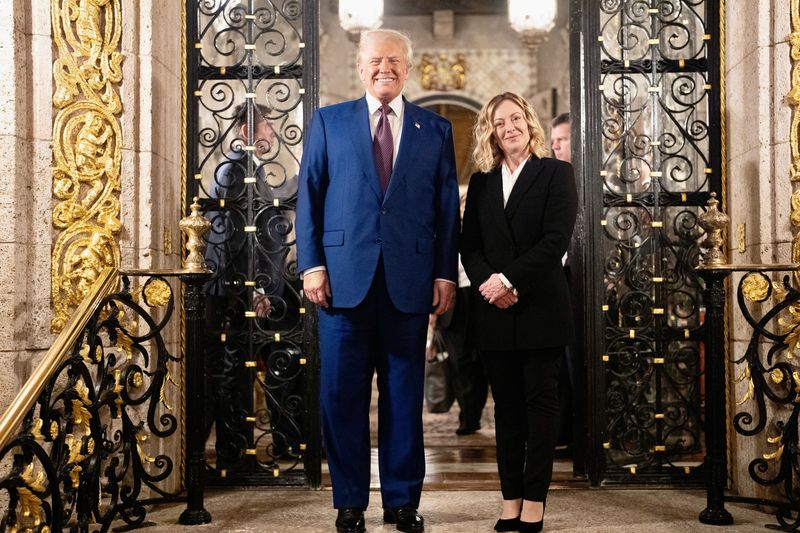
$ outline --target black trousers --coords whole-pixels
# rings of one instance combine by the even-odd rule
[[[558,434],[559,416],[558,380],[565,347],[560,346],[546,349],[509,351],[482,351],[495,405],[497,460],[503,498],[507,500],[522,498],[532,501],[545,501],[552,476],[554,451]]]

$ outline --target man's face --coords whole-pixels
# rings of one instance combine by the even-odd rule
[[[383,103],[388,103],[399,95],[409,74],[409,66],[406,60],[403,44],[394,39],[388,39],[374,38],[365,44],[358,62],[358,73],[364,87],[370,94]]]
[[[553,154],[555,158],[562,161],[571,162],[570,133],[570,123],[562,123],[552,129],[551,134],[551,146]]]

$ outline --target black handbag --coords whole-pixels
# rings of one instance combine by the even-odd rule
[[[455,396],[449,372],[449,366],[447,360],[449,355],[445,347],[441,333],[437,328],[433,333],[432,345],[434,349],[433,355],[426,360],[425,372],[424,395],[429,413],[447,413],[454,402]]]

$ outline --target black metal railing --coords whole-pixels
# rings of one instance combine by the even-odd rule
[[[800,498],[798,494],[798,415],[800,387],[800,367],[794,360],[800,337],[800,292],[793,287],[800,281],[800,265],[728,265],[722,231],[729,225],[729,217],[717,209],[718,203],[713,193],[706,211],[700,218],[700,225],[707,231],[703,245],[705,252],[697,272],[705,283],[703,295],[706,311],[703,327],[705,354],[705,418],[706,453],[704,463],[707,505],[698,517],[701,522],[714,525],[731,525],[734,517],[724,508],[725,501],[749,503],[776,509],[777,524],[769,524],[767,528],[794,531],[800,530]],[[774,449],[752,459],[748,466],[748,475],[758,485],[775,487],[766,498],[727,494],[728,423],[743,438],[760,438]],[[732,342],[731,332],[726,331],[726,279],[733,273],[745,273],[737,285],[735,316],[741,315],[751,330],[750,338],[742,354]],[[728,392],[733,387],[726,369],[731,360],[741,377],[735,379],[736,383],[748,380],[746,392],[736,404],[737,413],[730,418]],[[791,272],[775,280],[769,278],[782,271]],[[734,345],[733,357],[729,360],[727,347]],[[770,298],[775,301],[771,308],[767,303]]]
[[[0,488],[9,496],[0,530],[44,532],[77,531],[107,531],[115,521],[134,526],[144,523],[148,504],[184,501],[189,503],[180,520],[183,524],[209,522],[210,515],[203,509],[202,413],[190,408],[186,410],[187,449],[185,470],[182,466],[180,387],[174,381],[184,362],[188,406],[202,404],[202,347],[197,341],[204,314],[203,286],[209,275],[176,271],[131,271],[123,273],[107,268],[0,421]],[[164,334],[169,324],[174,323],[175,290],[167,280],[177,278],[183,286],[186,320],[185,359],[170,349]],[[131,278],[141,278],[141,283],[132,289]],[[171,386],[177,400],[169,400]]]
[[[707,478],[708,507],[699,515],[703,523],[724,525],[733,523],[733,517],[724,507],[725,502],[749,503],[774,509],[777,523],[766,526],[784,531],[798,531],[800,524],[800,452],[798,446],[798,418],[800,414],[800,364],[795,355],[800,339],[800,292],[797,288],[800,265],[722,265],[698,271],[706,282],[707,330],[706,414],[708,455],[706,461],[710,474]],[[736,401],[736,412],[726,418],[724,319],[723,308],[726,297],[725,280],[733,273],[742,273],[737,285],[734,312],[742,317],[751,331],[744,348],[733,350],[731,361],[734,365],[735,383],[746,382],[745,393]],[[726,454],[726,420],[730,422],[739,439],[760,439],[754,448],[762,450],[749,461],[747,473],[757,485],[773,488],[765,491],[766,497],[726,495],[724,491],[727,483]]]

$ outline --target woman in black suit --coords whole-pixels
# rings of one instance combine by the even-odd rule
[[[539,532],[543,527],[544,504],[552,475],[553,459],[558,430],[558,377],[565,346],[574,341],[574,330],[568,288],[560,260],[568,247],[576,218],[577,196],[571,164],[545,157],[548,152],[542,127],[531,105],[515,93],[503,93],[491,99],[481,111],[475,129],[474,159],[480,171],[472,176],[469,186],[461,238],[462,261],[476,294],[473,316],[477,346],[485,363],[495,405],[497,460],[503,498],[502,514],[494,528],[498,531]]]

